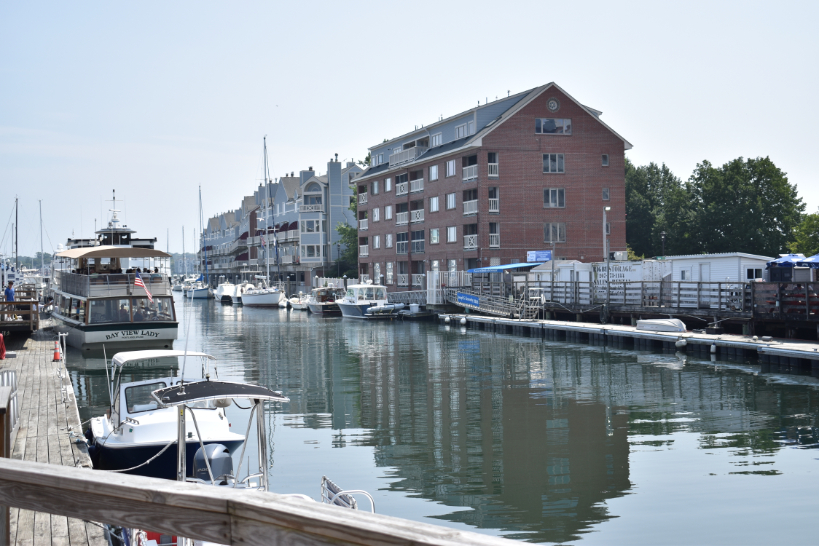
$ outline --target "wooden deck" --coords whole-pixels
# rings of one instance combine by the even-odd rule
[[[74,435],[82,436],[83,432],[72,386],[63,362],[52,362],[56,336],[49,330],[40,330],[32,337],[15,336],[6,340],[7,350],[16,352],[17,357],[0,361],[0,370],[16,370],[18,380],[18,399],[20,403],[20,423],[12,450],[12,458],[56,465],[92,467],[85,443],[75,444]],[[22,545],[107,545],[102,528],[96,524],[76,519],[23,509],[10,508],[10,543]]]

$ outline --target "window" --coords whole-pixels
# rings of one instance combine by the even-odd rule
[[[431,181],[438,180],[439,177],[438,172],[438,165],[433,165],[429,167],[429,180]]]
[[[609,155],[607,154],[602,154],[602,160],[601,158],[602,166],[605,166],[603,167],[609,166]]]
[[[412,231],[411,233],[412,253],[425,253],[425,235],[424,230],[419,230],[417,231]]]
[[[450,160],[446,162],[446,177],[456,176],[455,175],[455,170],[456,164],[455,160]]]
[[[385,192],[390,192],[392,189],[392,182],[391,178],[387,178],[386,177],[384,186]]]
[[[435,197],[431,197],[429,200],[429,208],[430,212],[438,212],[439,210],[439,198],[440,197],[436,196]]]
[[[451,259],[449,260],[448,261],[448,271],[453,272],[457,271],[457,262],[455,259]]]
[[[374,181],[372,184],[372,191],[373,195],[378,195],[379,193],[379,183],[378,181]]]
[[[380,236],[378,235],[374,235],[373,238],[373,248],[375,249],[379,249],[380,247]]]
[[[438,272],[440,268],[440,261],[438,260],[432,260],[431,265],[431,270],[435,272]]]
[[[456,206],[456,195],[455,193],[451,193],[446,195],[446,209],[449,210],[454,209]]]
[[[457,236],[457,228],[454,226],[449,226],[451,227],[447,227],[447,243],[451,243],[456,242]]]
[[[392,234],[386,234],[385,237],[385,248],[392,248],[393,244],[393,239]]]
[[[384,164],[384,154],[382,153],[375,155],[375,165],[381,165],[383,162]]]
[[[432,147],[436,147],[441,145],[442,143],[442,133],[436,133],[438,134],[434,134],[431,136],[430,145]]]
[[[494,164],[498,163],[498,154],[495,152],[489,152],[487,155],[489,164]]]
[[[474,121],[469,121],[467,125],[468,135],[473,135],[475,132],[475,125]]]
[[[376,208],[372,209],[372,218],[373,222],[378,222],[380,219],[380,212],[379,208]]]
[[[392,211],[392,205],[388,205],[386,206],[385,207],[385,220],[391,220],[393,216]]]
[[[602,200],[606,201],[610,200],[610,195],[609,188],[603,188],[602,191]]]
[[[393,263],[391,262],[387,262],[386,265],[386,284],[393,284]]]
[[[606,231],[606,235],[610,235],[611,234],[610,223],[608,222],[607,221],[605,227]]]
[[[543,154],[543,173],[564,173],[564,154]]]
[[[439,229],[437,228],[432,228],[434,229],[430,229],[430,244],[438,244],[439,242]]]
[[[374,266],[374,278],[376,283],[381,284],[380,277],[382,276],[381,273],[381,268],[380,263],[375,263]]]
[[[147,297],[143,298],[132,298],[133,316],[133,322],[154,321],[168,321],[174,319],[171,298],[165,297],[155,297],[152,303]]]
[[[455,138],[456,140],[467,136],[467,124],[462,124],[464,125],[460,125],[455,128]]]
[[[152,395],[153,391],[167,387],[166,382],[155,382],[157,383],[146,384],[125,388],[125,397],[127,412],[130,414],[158,409],[158,404]]]
[[[565,208],[565,189],[546,188],[544,191],[544,208]]]
[[[571,119],[545,118],[539,118],[535,120],[536,122],[536,128],[535,132],[538,134],[558,134],[571,135]]]
[[[396,254],[407,254],[408,250],[408,233],[406,232],[396,234]]]
[[[301,256],[305,258],[320,258],[322,245],[301,245]]]
[[[762,278],[762,269],[760,269],[748,268],[746,272],[746,279],[751,280],[755,279]]]
[[[322,229],[320,220],[302,220],[300,223],[302,233],[320,233]]]
[[[566,242],[566,227],[565,223],[546,223],[544,226],[544,241],[548,243],[555,242]]]
[[[683,281],[691,280],[691,271],[688,269],[681,269],[680,274],[681,274],[680,278],[682,282]]]

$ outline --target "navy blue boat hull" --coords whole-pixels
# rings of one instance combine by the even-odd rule
[[[155,445],[121,448],[114,448],[94,442],[95,452],[93,456],[95,467],[104,470],[120,470],[134,467],[146,461],[161,451],[164,445]],[[176,445],[172,445],[159,456],[148,464],[139,468],[125,473],[130,474],[174,480],[176,479],[176,464],[177,452]],[[199,441],[193,441],[186,444],[186,466],[189,476],[193,465],[193,458],[200,445]],[[239,440],[232,441],[204,442],[206,444],[217,443],[225,445],[232,455],[240,448],[243,442]]]

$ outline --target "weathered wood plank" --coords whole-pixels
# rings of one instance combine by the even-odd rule
[[[69,539],[70,539],[71,546],[86,546],[89,544],[88,537],[84,521],[74,518],[68,518]]]
[[[33,542],[35,546],[50,546],[51,540],[51,514],[44,512],[35,512]]]

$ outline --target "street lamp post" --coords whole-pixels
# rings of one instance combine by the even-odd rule
[[[341,244],[337,243],[337,270],[337,278],[341,277],[340,276],[340,245]]]
[[[607,282],[605,316],[605,321],[608,322],[609,309],[610,303],[610,289],[611,285],[610,272],[610,262],[609,239],[607,231],[607,214],[612,208],[608,206],[604,208],[603,215],[603,226],[604,248],[605,256],[606,260]]]
[[[662,247],[662,255],[665,256],[665,252],[664,248],[666,236],[666,232],[664,231],[659,235],[661,235]]]

